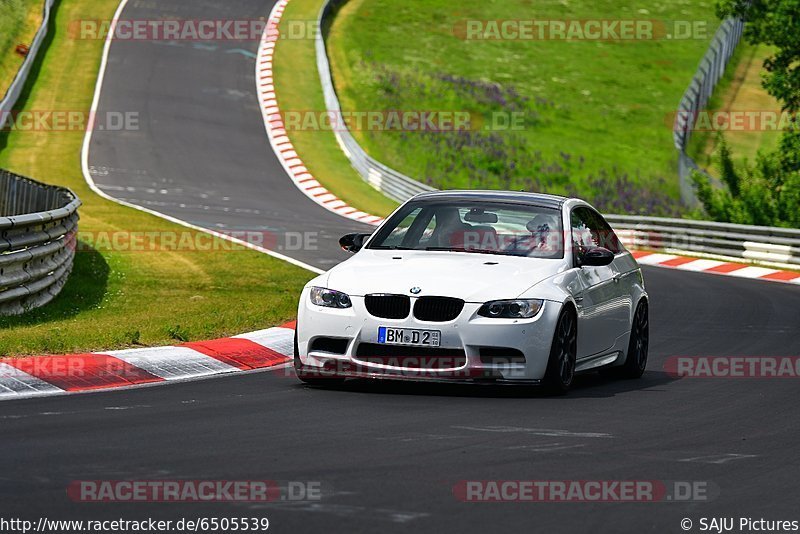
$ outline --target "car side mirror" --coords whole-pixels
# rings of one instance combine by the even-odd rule
[[[614,253],[606,248],[600,247],[593,247],[584,252],[583,254],[578,257],[578,262],[579,266],[606,266],[612,263],[614,259]]]
[[[343,236],[339,239],[339,243],[342,249],[348,252],[355,253],[361,249],[365,241],[371,234],[357,233],[351,233]]]

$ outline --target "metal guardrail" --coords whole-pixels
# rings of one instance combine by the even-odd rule
[[[29,49],[27,56],[11,84],[0,103],[0,124],[5,123],[5,114],[11,112],[19,97],[23,89],[42,43],[47,33],[51,10],[54,0],[45,0],[43,10],[43,18],[40,26]]]
[[[619,234],[624,243],[635,248],[671,251],[676,252],[688,252],[694,255],[729,258],[793,268],[797,269],[800,264],[800,229],[756,226],[695,220],[618,215],[605,215],[606,219]]]
[[[39,183],[0,169],[0,315],[17,315],[48,303],[60,292],[72,269],[75,251],[78,217],[79,199],[68,189]],[[0,103],[0,124],[5,123],[6,115],[12,112],[22,92],[42,44],[47,34],[53,0],[44,0],[42,21],[23,63]]]
[[[417,194],[435,189],[384,165],[368,155],[346,128],[334,128],[334,133],[339,144],[353,166],[364,180],[390,198],[401,203]],[[317,64],[322,86],[327,112],[334,115],[339,115],[338,119],[341,119],[341,107],[333,83],[325,42],[325,36],[334,12],[340,5],[344,4],[347,0],[331,0],[324,3],[318,17],[320,31],[316,35],[316,52]],[[344,124],[344,120],[336,120],[338,124]]]
[[[674,144],[678,152],[678,167],[681,197],[685,204],[692,206],[699,205],[691,178],[692,171],[704,172],[686,152],[694,122],[699,112],[705,109],[716,86],[723,75],[728,63],[741,39],[744,26],[744,20],[728,18],[724,21],[717,30],[709,47],[700,62],[699,66],[681,100],[675,119],[673,131]]]
[[[606,215],[607,219],[626,244],[639,248],[764,263],[784,267],[800,266],[800,230],[782,228],[753,226],[693,220],[621,215]],[[716,34],[680,104],[675,126],[675,144],[679,151],[680,159],[681,193],[685,201],[696,202],[694,190],[689,177],[692,170],[701,170],[685,151],[691,132],[687,122],[706,106],[710,97],[742,35],[743,21],[730,19],[723,22]],[[379,163],[364,151],[346,128],[337,128],[335,133],[338,142],[353,166],[368,183],[394,200],[402,202],[419,193],[434,189]],[[332,79],[325,41],[330,22],[336,9],[348,0],[328,0],[321,8],[318,21],[320,30],[316,37],[317,64],[328,112],[342,113]]]
[[[59,293],[72,269],[74,259],[80,200],[68,189],[39,183],[0,169],[0,315],[17,315],[48,303]]]

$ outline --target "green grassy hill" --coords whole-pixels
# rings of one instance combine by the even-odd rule
[[[589,199],[604,211],[675,215],[681,212],[670,120],[718,24],[711,3],[674,0],[643,4],[626,1],[546,0],[534,3],[527,0],[484,1],[410,0],[400,3],[389,0],[351,0],[339,11],[328,40],[337,91],[345,111],[413,110],[470,112],[474,125],[470,130],[425,132],[360,130],[353,133],[371,155],[406,174],[437,187],[525,189],[575,195]],[[531,19],[556,21],[587,20],[652,20],[655,39],[609,40],[480,40],[463,38],[467,21]],[[700,25],[706,32],[689,39],[666,39],[678,20]],[[491,128],[491,120],[511,111],[521,122],[521,128]]]

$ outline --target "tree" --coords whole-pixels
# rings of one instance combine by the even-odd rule
[[[770,45],[776,47],[776,52],[764,62],[766,72],[763,83],[764,89],[781,102],[785,110],[794,113],[800,110],[800,0],[720,0],[717,4],[717,14],[720,18],[739,17],[746,21],[744,33],[745,38],[749,43]]]

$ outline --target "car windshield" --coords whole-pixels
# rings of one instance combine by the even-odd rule
[[[368,249],[401,250],[428,250],[507,255],[554,259],[563,257],[563,235],[561,212],[556,209],[530,205],[469,200],[455,201],[428,201],[410,202],[392,216],[369,243]]]

